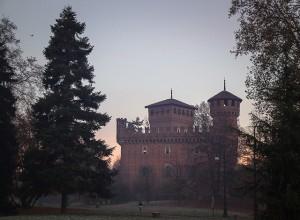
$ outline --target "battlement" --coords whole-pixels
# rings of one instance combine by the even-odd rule
[[[240,102],[235,100],[215,100],[210,102],[210,112],[212,116],[212,117],[219,116],[229,116],[238,117],[240,112]]]
[[[159,189],[165,184],[168,177],[166,174],[167,169],[176,167],[177,175],[187,176],[191,166],[199,165],[208,166],[207,162],[216,156],[221,157],[220,153],[224,147],[227,153],[228,169],[233,169],[237,161],[237,155],[238,137],[233,129],[226,129],[232,127],[236,127],[238,118],[241,99],[227,91],[224,84],[224,91],[222,91],[208,100],[210,107],[210,113],[213,119],[213,124],[209,131],[205,131],[201,132],[199,128],[194,126],[195,119],[195,107],[182,102],[173,98],[167,99],[147,106],[149,124],[145,127],[140,127],[139,121],[130,122],[125,118],[117,118],[117,141],[121,148],[121,166],[120,173],[124,182],[128,187],[131,192],[135,191],[137,184],[141,184],[141,181],[149,180],[149,186]],[[143,171],[145,167],[152,171],[145,176]]]
[[[180,129],[182,128],[177,128],[177,130],[164,131],[156,130],[151,130],[149,127],[136,129],[130,122],[128,122],[126,118],[117,118],[117,141],[120,145],[126,143],[160,143],[158,142],[167,143],[172,143],[195,142],[200,142],[202,134],[203,133],[199,131],[199,127]]]

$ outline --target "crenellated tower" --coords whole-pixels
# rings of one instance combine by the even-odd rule
[[[210,105],[210,113],[213,119],[213,127],[211,131],[215,141],[216,141],[215,145],[227,148],[227,151],[230,152],[231,158],[231,165],[235,166],[237,159],[238,138],[238,134],[237,130],[238,126],[238,118],[240,114],[240,104],[242,101],[242,99],[225,90],[226,88],[225,79],[224,82],[224,90],[209,99],[208,101]]]

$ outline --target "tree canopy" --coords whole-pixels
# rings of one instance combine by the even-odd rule
[[[108,188],[111,182],[112,174],[108,166],[109,160],[112,150],[101,140],[96,139],[95,132],[107,123],[110,118],[106,113],[101,113],[98,111],[101,102],[105,100],[106,96],[96,91],[93,85],[94,71],[93,67],[88,63],[87,57],[91,52],[93,48],[90,44],[88,38],[81,36],[85,29],[85,24],[77,21],[76,17],[76,13],[72,11],[71,7],[65,7],[56,22],[51,28],[52,34],[48,47],[45,48],[44,54],[48,61],[43,74],[43,85],[45,89],[44,94],[33,107],[33,117],[34,133],[37,140],[36,146],[28,151],[30,153],[25,156],[24,166],[29,168],[34,182],[39,182],[44,187],[43,192],[57,192],[62,194],[62,211],[67,205],[67,195],[76,192],[93,192],[106,197],[109,193]],[[30,163],[35,160],[35,164]]]
[[[18,147],[16,139],[16,131],[13,122],[15,115],[16,108],[15,107],[16,100],[13,94],[13,86],[15,73],[9,61],[10,44],[13,44],[14,39],[13,35],[13,31],[15,27],[12,23],[7,20],[2,19],[0,23],[0,107],[0,163],[0,215],[9,213],[13,211],[12,198],[13,184],[13,180],[16,166],[16,162]],[[6,29],[2,28],[6,25]]]
[[[252,115],[252,122],[260,138],[257,150],[260,161],[259,202],[267,208],[261,212],[265,219],[298,219],[300,214],[300,140],[299,136],[300,130],[300,16],[300,2],[295,0],[233,0],[230,12],[231,16],[237,15],[240,26],[235,35],[236,41],[235,55],[249,55],[252,63],[246,81],[248,98],[254,101],[255,109]]]

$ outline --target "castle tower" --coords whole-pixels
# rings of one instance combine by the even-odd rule
[[[227,91],[224,83],[224,90],[219,93],[208,100],[213,118],[213,126],[208,134],[201,133],[198,129],[193,129],[194,115],[195,107],[175,99],[172,96],[168,99],[164,100],[145,106],[148,110],[149,128],[145,128],[145,131],[133,129],[131,122],[128,122],[126,118],[117,118],[117,141],[121,147],[120,178],[130,193],[144,197],[160,195],[164,195],[164,188],[173,182],[175,175],[185,179],[195,164],[207,165],[209,159],[206,152],[201,152],[199,149],[210,147],[211,151],[218,149],[220,154],[222,148],[226,152],[227,162],[232,169],[236,164],[237,158],[238,135],[236,129],[238,125],[237,122],[239,116],[241,99]]]
[[[194,113],[195,107],[187,104],[175,99],[173,99],[171,90],[171,98],[146,106],[144,107],[148,109],[148,115],[150,126],[151,133],[186,133],[193,130],[194,117]]]
[[[195,107],[175,99],[172,96],[168,99],[164,100],[145,106],[148,111],[148,115],[150,130],[146,128],[144,132],[131,129],[130,123],[124,118],[117,118],[117,140],[121,147],[120,176],[123,182],[123,184],[127,186],[129,191],[139,194],[151,194],[155,197],[155,193],[162,191],[165,185],[172,181],[175,175],[187,175],[185,171],[190,164],[191,160],[191,150],[194,146],[198,146],[200,141],[199,134],[193,131],[194,113]]]
[[[210,105],[210,113],[213,119],[213,123],[212,134],[218,145],[224,145],[221,147],[226,147],[228,152],[230,151],[229,155],[231,155],[231,165],[233,166],[236,164],[237,160],[238,135],[237,131],[238,123],[238,118],[240,114],[240,104],[242,101],[242,99],[234,95],[226,90],[225,79],[224,82],[224,90],[207,100]]]

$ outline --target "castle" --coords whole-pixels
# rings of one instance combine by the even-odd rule
[[[144,129],[136,129],[124,118],[117,118],[117,141],[121,147],[120,175],[123,182],[128,188],[130,192],[134,191],[141,185],[145,185],[154,189],[161,187],[165,180],[172,176],[177,175],[184,176],[188,168],[197,163],[202,162],[204,163],[217,156],[221,157],[221,152],[226,149],[228,169],[233,169],[237,162],[238,133],[233,129],[237,127],[237,121],[239,116],[241,99],[226,90],[224,81],[224,90],[209,99],[210,114],[213,119],[213,124],[208,133],[200,132],[198,127],[194,127],[194,115],[196,108],[193,106],[180,101],[173,98],[171,93],[171,98],[145,106],[148,111],[149,126]],[[204,152],[200,149],[206,149]]]

